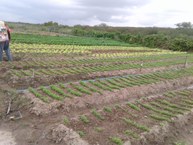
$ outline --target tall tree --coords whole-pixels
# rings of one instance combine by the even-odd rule
[[[175,24],[178,28],[182,28],[189,29],[193,28],[193,26],[191,22],[184,22]]]

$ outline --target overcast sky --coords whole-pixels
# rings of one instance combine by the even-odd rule
[[[174,23],[175,24],[181,22],[193,22],[193,0],[0,0],[0,19],[7,21],[21,22],[38,23],[43,23],[49,21],[54,21],[66,25],[74,25],[78,24],[87,25],[97,25],[101,23],[106,23],[107,25],[116,26],[153,27],[153,26],[164,27],[175,27]]]

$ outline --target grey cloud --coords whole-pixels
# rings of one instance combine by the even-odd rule
[[[96,20],[97,18],[99,21],[106,22],[112,22],[112,21],[116,23],[117,22],[115,21],[120,22],[120,20],[114,19],[112,19],[112,16],[128,16],[132,14],[132,9],[135,7],[139,7],[144,5],[148,3],[150,1],[148,0],[114,0],[116,1],[108,0],[99,0],[95,1],[89,0],[77,0],[78,5],[80,5],[84,8],[85,8],[84,10],[88,12],[93,19],[93,17],[94,15]]]
[[[2,19],[12,21],[12,20],[16,21],[20,21],[36,23],[42,23],[48,21],[55,21],[60,23],[69,25],[82,24],[87,24],[85,23],[91,24],[91,22],[95,22],[118,23],[122,22],[125,20],[117,19],[112,18],[115,16],[127,17],[133,14],[132,10],[135,6],[139,8],[150,2],[150,0],[72,0],[75,5],[69,6],[62,5],[44,0],[19,0],[21,1],[10,0],[8,1],[2,0],[0,7],[1,11],[3,11],[0,15]],[[13,18],[10,17],[13,16]]]
[[[149,2],[149,0],[113,0],[115,1],[109,0],[77,0],[78,3],[83,6],[99,7],[104,8],[121,8],[130,7],[137,6],[141,6]]]
[[[144,18],[139,21],[139,23],[140,25],[149,27],[149,26],[153,27],[151,26],[160,26],[160,24],[164,27],[172,27],[176,24],[175,23],[174,21],[173,23],[169,21],[171,21],[171,19],[177,17],[175,16],[180,16],[180,14],[181,14],[185,11],[171,9],[171,10],[166,11],[162,12],[151,12],[146,14]],[[171,23],[170,24],[167,23],[170,22]]]

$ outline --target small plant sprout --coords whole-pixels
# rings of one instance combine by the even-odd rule
[[[83,137],[87,134],[83,131],[78,131],[78,134],[81,136],[79,137]]]
[[[125,134],[134,138],[137,139],[139,138],[139,135],[136,133],[130,130],[127,130],[126,129]]]
[[[138,111],[142,110],[136,105],[129,102],[126,104],[133,109],[137,111]]]
[[[97,132],[101,132],[105,129],[101,127],[100,127],[96,127],[93,129]]]
[[[104,107],[104,111],[109,112],[107,113],[112,113],[112,109],[109,107]]]
[[[86,124],[88,124],[90,122],[86,116],[85,115],[81,115],[80,118],[80,120]]]
[[[117,137],[110,137],[110,141],[115,144],[118,145],[123,145],[123,143],[122,139],[121,139]]]
[[[69,118],[66,116],[65,115],[63,121],[65,125],[71,124],[70,123]]]
[[[93,115],[97,118],[101,120],[104,120],[104,118],[100,113],[95,110],[97,109],[93,109],[92,112]]]

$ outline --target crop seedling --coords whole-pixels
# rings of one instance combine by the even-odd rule
[[[81,81],[80,84],[86,88],[88,88],[90,91],[95,92],[99,92],[97,93],[102,94],[100,91],[92,87],[85,83]]]
[[[110,141],[115,144],[118,145],[123,145],[123,142],[120,138],[116,137],[110,137]]]
[[[191,93],[192,92],[179,91],[181,92],[177,92],[177,94],[188,97]]]
[[[107,90],[112,91],[112,89],[108,88],[100,83],[99,82],[89,81],[91,84],[103,90]]]
[[[142,110],[137,106],[136,105],[129,102],[126,104],[133,109],[137,111],[138,111]]]
[[[182,110],[189,111],[189,109],[179,106],[178,106],[175,104],[173,104],[165,100],[158,100],[159,102],[170,107],[178,110]]]
[[[78,131],[78,135],[79,134],[81,138],[85,136],[87,134],[83,131]]]
[[[108,88],[111,88],[108,90],[112,91],[112,89],[119,89],[121,88],[117,86],[112,84],[107,84],[107,83],[103,81],[99,81],[99,83],[100,83]]]
[[[104,107],[104,111],[109,112],[107,113],[112,113],[112,109],[109,107]]]
[[[174,142],[174,145],[188,145],[183,141],[176,141],[178,142]]]
[[[55,85],[51,85],[50,88],[55,91],[59,94],[65,96],[67,95],[62,91],[64,90],[62,90],[56,86]]]
[[[67,88],[67,90],[69,93],[78,97],[81,97],[82,95],[82,94],[69,88]]]
[[[126,130],[124,133],[129,136],[134,137],[132,138],[138,139],[139,137],[140,136],[136,133],[130,130]]]
[[[93,115],[97,118],[101,120],[104,120],[104,118],[100,113],[95,110],[97,109],[93,109],[92,112]]]
[[[193,105],[193,101],[186,99],[182,99],[182,101],[186,103],[186,104]]]
[[[101,132],[105,129],[100,127],[96,127],[93,129],[97,132]]]
[[[37,97],[41,99],[43,101],[47,103],[49,102],[47,97],[42,95],[39,93],[34,89],[30,87],[29,90],[29,91]]]
[[[123,88],[125,87],[125,86],[118,83],[114,80],[112,79],[107,79],[106,81],[115,86],[117,86],[117,88],[120,88],[118,89]]]
[[[54,99],[58,100],[62,100],[62,97],[58,96],[59,95],[54,94],[49,90],[43,87],[40,87],[40,88],[44,93],[48,95]]]
[[[166,117],[159,115],[152,114],[151,116],[150,114],[150,117],[156,120],[161,121],[166,121],[170,122],[171,120],[167,117]]]
[[[134,117],[137,117],[137,114],[130,113],[127,109],[117,104],[116,106],[115,104],[115,109],[120,109],[120,110],[125,112],[130,115]]]
[[[63,120],[64,124],[66,125],[70,124],[70,122],[67,116],[65,116]]]
[[[174,114],[167,111],[163,111],[155,108],[150,105],[146,104],[142,104],[141,102],[141,105],[145,108],[149,110],[151,110],[157,113],[159,113],[163,115],[165,115],[170,117],[174,117],[177,115],[174,115]]]
[[[82,93],[86,94],[91,95],[91,92],[87,90],[80,86],[73,85],[73,87]]]
[[[141,125],[129,119],[125,118],[123,118],[124,122],[126,122],[126,123],[136,127],[137,128],[144,131],[149,131],[149,128],[143,125]]]
[[[162,127],[166,126],[167,124],[167,122],[161,122],[160,125]]]
[[[80,118],[80,120],[86,124],[88,124],[90,122],[88,118],[84,115],[81,115]]]

